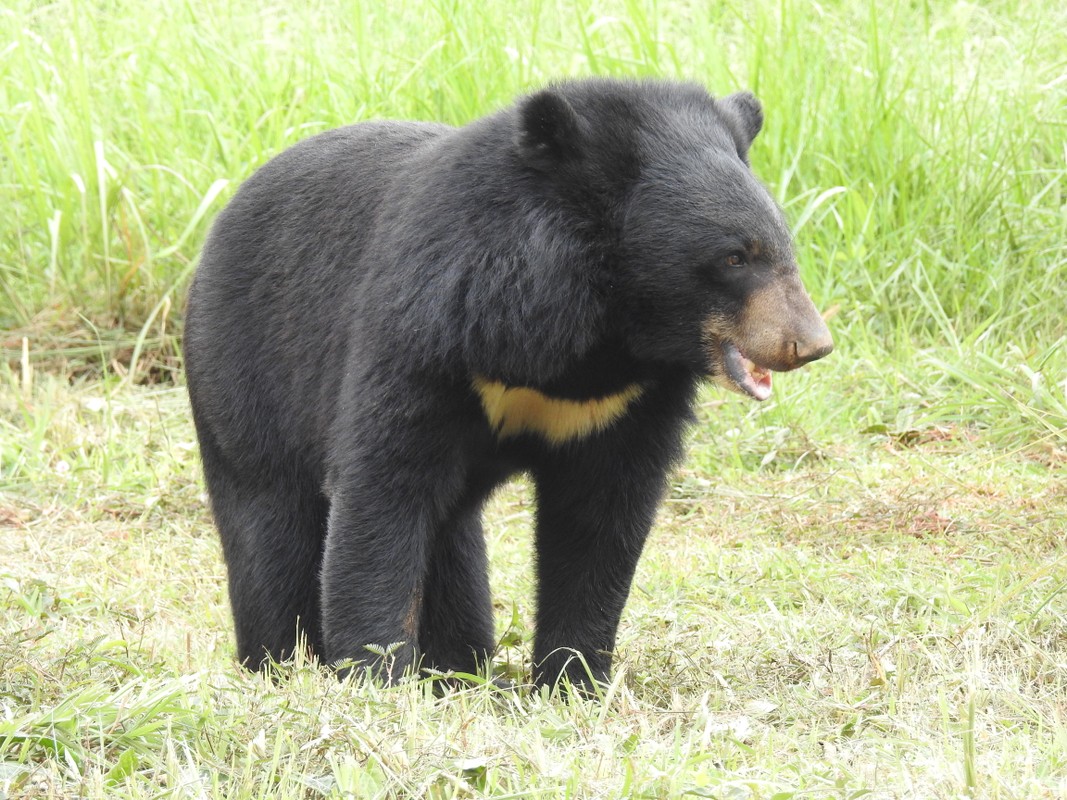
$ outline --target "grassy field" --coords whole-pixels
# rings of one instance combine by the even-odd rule
[[[109,0],[11,1],[0,10],[0,641],[0,797],[418,797],[1055,798],[1067,796],[1067,11],[1057,2],[664,2],[567,0],[276,4]],[[299,663],[277,684],[236,669],[220,552],[207,510],[178,356],[184,292],[210,219],[254,167],[301,137],[373,116],[463,123],[556,76],[590,74],[686,76],[722,93],[749,87],[764,101],[768,121],[750,156],[794,223],[804,280],[830,318],[838,348],[831,358],[775,382],[775,400],[759,408],[709,389],[642,566],[620,632],[617,679],[600,700],[568,702],[481,686],[437,698],[429,681],[385,689],[346,683]],[[524,676],[531,638],[530,491],[518,482],[496,497],[487,517],[503,672]]]

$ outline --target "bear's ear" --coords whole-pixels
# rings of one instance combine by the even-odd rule
[[[565,97],[547,88],[528,97],[519,106],[519,126],[516,139],[520,155],[525,164],[541,171],[549,172],[559,167],[562,163],[577,158],[581,151],[581,127],[579,117]]]
[[[719,101],[719,107],[729,115],[734,122],[735,137],[742,156],[746,158],[749,147],[762,128],[764,118],[761,103],[751,92],[744,91],[727,96]]]

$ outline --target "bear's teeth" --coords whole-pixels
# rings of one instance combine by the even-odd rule
[[[746,358],[746,362],[745,366],[749,377],[752,381],[754,391],[750,391],[751,396],[759,400],[764,400],[768,398],[772,391],[772,376],[770,371],[764,368],[758,366]]]
[[[737,389],[755,399],[761,401],[766,400],[772,393],[772,380],[770,371],[757,365],[749,359],[731,342],[723,342],[722,348],[727,376],[732,383]]]

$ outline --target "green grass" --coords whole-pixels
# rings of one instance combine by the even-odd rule
[[[184,291],[209,221],[241,180],[272,155],[305,136],[340,124],[375,117],[432,119],[461,124],[554,77],[592,73],[668,75],[701,80],[717,93],[753,88],[766,105],[767,125],[752,154],[756,169],[781,199],[797,229],[801,267],[819,306],[833,310],[838,353],[820,375],[834,383],[834,406],[871,425],[898,427],[912,421],[976,424],[1005,445],[1064,443],[1066,425],[1067,277],[1064,138],[1067,133],[1067,11],[1050,0],[1024,4],[908,3],[623,3],[543,0],[521,3],[410,2],[385,8],[327,0],[298,6],[162,1],[152,13],[166,25],[147,25],[140,3],[66,0],[53,3],[20,2],[0,16],[0,201],[7,210],[0,225],[0,326],[9,331],[0,342],[9,363],[19,359],[24,337],[31,361],[47,368],[97,375],[104,367],[136,381],[181,380],[178,347]]]
[[[1056,798],[1067,795],[1067,154],[1067,8],[1056,2],[660,2],[575,0],[250,3],[13,0],[0,9],[0,711],[0,797],[445,797]],[[380,117],[466,122],[557,76],[593,74],[693,77],[720,94],[750,87],[764,100],[767,122],[751,158],[796,227],[800,265],[817,304],[829,312],[838,348],[831,358],[777,381],[774,400],[758,407],[709,391],[645,557],[620,632],[617,680],[601,701],[565,703],[478,686],[442,699],[416,681],[393,689],[343,683],[300,664],[278,685],[236,670],[222,561],[205,504],[178,353],[185,290],[210,219],[254,167],[299,139],[339,124]],[[531,623],[530,491],[520,482],[498,495],[487,517],[503,670],[527,669]]]

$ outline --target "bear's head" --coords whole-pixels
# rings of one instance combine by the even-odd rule
[[[574,207],[598,246],[605,305],[631,356],[642,361],[683,366],[760,401],[771,394],[771,371],[789,371],[832,352],[831,333],[802,285],[783,213],[749,168],[748,151],[764,120],[757,98],[744,92],[715,100],[700,86],[657,81],[635,82],[589,80],[557,85],[528,97],[520,106],[518,146],[523,163],[547,177],[559,202]]]

